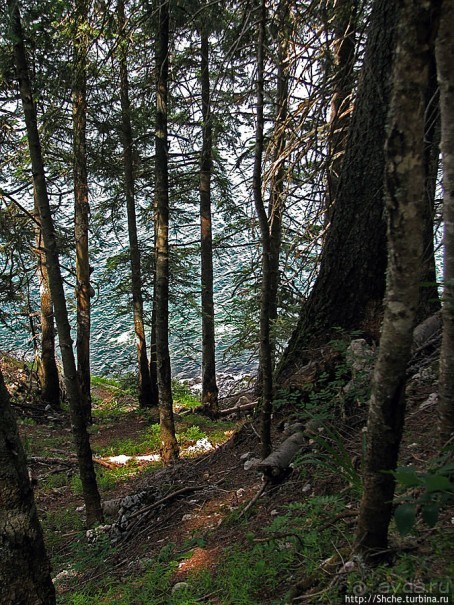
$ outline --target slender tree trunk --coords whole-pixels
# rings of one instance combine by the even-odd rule
[[[161,439],[161,457],[165,464],[177,460],[179,451],[175,433],[171,384],[171,370],[168,337],[169,319],[168,315],[169,293],[169,242],[168,238],[169,222],[168,159],[167,114],[168,80],[169,61],[168,57],[169,47],[169,0],[162,0],[159,7],[159,27],[157,39],[157,66],[156,134],[155,169],[156,234],[155,250],[156,254],[156,347]]]
[[[347,142],[350,123],[352,96],[354,81],[353,71],[355,62],[357,5],[357,0],[335,0],[333,9],[334,13],[333,19],[334,37],[333,45],[332,88],[333,89],[330,106],[328,152],[326,217],[329,222],[333,204],[335,203],[336,193]]]
[[[56,363],[55,346],[54,314],[45,256],[40,228],[36,226],[36,233],[38,274],[40,290],[41,350],[38,362],[38,372],[41,389],[41,399],[55,409],[60,409],[60,389],[58,368]],[[39,212],[35,199],[35,214],[39,221]]]
[[[154,272],[153,281],[153,306],[151,316],[151,324],[150,347],[150,365],[149,367],[151,384],[151,388],[153,400],[159,402],[158,378],[156,346],[156,272]],[[155,234],[155,242],[156,240],[156,232]]]
[[[429,80],[431,22],[431,5],[424,0],[402,0],[398,43],[393,74],[393,90],[388,121],[388,132],[386,150],[386,205],[388,213],[388,262],[385,312],[378,357],[374,373],[367,429],[367,448],[365,460],[364,481],[357,531],[357,549],[367,556],[382,554],[387,547],[387,534],[392,512],[395,483],[393,476],[386,472],[396,468],[404,421],[406,369],[410,354],[419,296],[419,282],[423,253],[425,163],[424,158],[424,127],[425,103]]]
[[[261,454],[264,459],[271,452],[271,420],[273,388],[272,353],[270,323],[269,289],[271,284],[271,267],[270,263],[271,249],[269,226],[262,193],[262,163],[264,147],[264,62],[266,11],[265,0],[260,0],[258,16],[257,69],[256,93],[257,97],[255,146],[253,176],[253,196],[260,227],[262,250],[262,275],[260,305],[260,347],[259,352],[261,387]]]
[[[382,303],[385,287],[386,253],[386,227],[384,219],[383,187],[385,127],[390,95],[390,77],[396,40],[394,25],[397,21],[401,3],[387,0],[375,0],[372,10],[364,60],[345,153],[330,225],[321,258],[319,274],[308,299],[303,305],[298,323],[278,368],[278,380],[283,383],[311,359],[311,352],[334,336],[333,327],[340,327],[347,331],[357,330],[378,339],[382,315]]]
[[[218,389],[216,381],[215,342],[213,256],[211,200],[212,150],[212,124],[210,98],[209,48],[208,30],[202,25],[201,32],[201,78],[202,100],[202,117],[203,121],[202,134],[203,139],[201,156],[200,183],[201,251],[201,293],[202,315],[202,402],[213,416],[218,413]]]
[[[447,0],[442,2],[440,25],[436,48],[437,67],[440,90],[441,122],[441,141],[443,172],[444,200],[443,199],[444,241],[443,308],[442,312],[443,324],[443,333],[440,360],[439,399],[439,435],[441,447],[445,445],[452,437],[454,433],[454,76],[453,72],[454,58],[454,5]]]
[[[0,553],[0,600],[3,605],[53,605],[55,601],[55,592],[50,573],[50,564],[45,548],[42,531],[39,521],[33,493],[28,474],[25,454],[19,436],[15,418],[9,403],[9,397],[0,370]]]
[[[285,193],[284,189],[286,172],[284,163],[287,129],[290,61],[289,52],[289,46],[291,22],[289,0],[283,0],[278,8],[278,43],[276,97],[276,113],[273,139],[271,144],[274,146],[273,159],[274,170],[270,180],[270,196],[268,212],[268,217],[270,237],[270,284],[268,296],[271,327],[272,364],[274,368],[275,354],[275,337],[273,333],[273,324],[278,316],[278,294],[280,278],[279,270],[282,235],[282,218],[285,202]]]
[[[88,17],[88,0],[76,0],[75,7],[74,55],[72,89],[73,107],[73,158],[75,209],[76,280],[77,326],[77,337],[76,341],[77,357],[77,368],[80,387],[81,407],[87,423],[92,423],[91,406],[90,365],[90,323],[91,319],[89,247],[89,209],[87,167],[86,134],[86,116],[87,112],[86,95],[86,67],[88,48],[87,33],[86,28]]]
[[[122,121],[122,135],[125,197],[126,198],[130,254],[133,310],[134,324],[137,346],[139,393],[139,399],[140,407],[149,407],[157,404],[157,400],[154,400],[151,385],[150,370],[147,357],[143,307],[141,262],[137,231],[135,200],[133,151],[133,140],[131,124],[128,74],[127,67],[128,45],[125,33],[126,22],[124,0],[118,0],[117,5],[120,65],[120,90]]]
[[[102,520],[101,502],[97,486],[88,434],[81,404],[80,392],[74,355],[62,278],[60,268],[56,237],[49,201],[37,123],[36,111],[29,76],[18,2],[14,0],[7,0],[11,23],[11,35],[14,48],[14,54],[21,99],[25,118],[32,168],[34,187],[40,218],[43,240],[46,253],[46,262],[58,333],[63,365],[66,388],[70,407],[71,422],[78,460],[87,517],[87,526]]]

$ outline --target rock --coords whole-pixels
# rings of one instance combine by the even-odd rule
[[[252,469],[258,464],[262,461],[261,460],[257,458],[253,457],[246,461],[243,468],[247,471]]]
[[[431,393],[427,399],[419,405],[419,410],[423,410],[432,406],[437,405],[438,401],[438,393]]]
[[[240,456],[240,461],[244,461],[248,460],[252,457],[254,456],[253,452],[246,452]]]
[[[172,587],[171,592],[173,594],[174,594],[179,591],[183,591],[189,589],[190,586],[189,583],[185,582],[178,582]]]
[[[99,537],[106,534],[110,534],[112,526],[107,524],[105,525],[101,525],[96,527],[92,529],[88,529],[86,532],[87,541],[89,544],[93,544],[97,542]]]
[[[206,452],[210,451],[214,449],[214,447],[209,440],[205,437],[203,438],[198,440],[194,445],[189,447],[185,450],[187,454],[188,453],[195,453]]]

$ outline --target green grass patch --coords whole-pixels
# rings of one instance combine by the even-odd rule
[[[185,408],[189,409],[194,408],[200,406],[201,402],[199,398],[194,394],[186,384],[173,380],[172,383],[172,394],[174,402],[174,405]]]

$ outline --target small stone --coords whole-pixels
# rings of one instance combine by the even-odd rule
[[[189,514],[185,514],[182,518],[182,522],[188,521],[192,519],[193,517],[193,515]]]
[[[271,511],[270,514],[272,516],[277,516],[279,515],[279,511],[275,509]]]
[[[247,471],[254,468],[259,462],[260,464],[260,459],[254,457],[246,461],[243,468]]]
[[[251,452],[246,452],[240,456],[240,460],[243,461],[245,461],[249,459],[253,456],[253,453]]]
[[[171,593],[174,594],[179,591],[186,590],[191,586],[186,582],[177,582],[172,588]]]
[[[339,571],[340,571],[340,573],[344,572],[348,572],[352,571],[355,567],[355,562],[353,561],[347,561],[341,568]]]
[[[308,483],[304,485],[302,489],[302,493],[306,494],[310,492],[312,489],[312,487],[310,483]]]

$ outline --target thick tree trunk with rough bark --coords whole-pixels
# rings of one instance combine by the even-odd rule
[[[200,193],[201,247],[201,295],[202,317],[202,402],[209,412],[215,416],[218,412],[218,390],[216,378],[214,296],[212,222],[211,201],[212,149],[212,122],[210,96],[209,49],[208,30],[202,25],[201,32],[201,77],[202,111],[203,124],[202,129],[202,145],[199,189]]]
[[[15,418],[9,403],[9,398],[0,370],[0,554],[0,602],[4,605],[53,605],[55,601],[55,592],[50,573],[50,563],[45,549],[42,531],[39,521],[33,493],[28,474],[25,454],[19,436]]]
[[[125,30],[126,24],[124,0],[118,0],[117,5],[118,30],[119,38],[120,82],[120,91],[122,122],[121,132],[123,149],[124,185],[125,196],[126,200],[131,270],[131,277],[134,325],[137,347],[139,394],[140,407],[148,407],[157,405],[157,399],[153,399],[153,394],[151,384],[150,370],[147,355],[143,307],[142,280],[140,250],[138,241],[135,199],[134,167],[133,156],[133,141],[130,112],[129,87],[127,65],[128,47],[127,38]]]
[[[73,167],[75,210],[76,279],[77,329],[76,349],[77,353],[77,368],[79,380],[81,401],[81,407],[87,423],[92,423],[91,404],[90,346],[91,300],[89,253],[89,210],[87,164],[86,133],[86,116],[87,112],[86,95],[86,66],[88,49],[87,30],[88,8],[88,0],[76,0],[75,12],[74,53],[72,89],[73,109]]]
[[[164,463],[170,463],[178,458],[179,450],[175,434],[171,380],[171,369],[168,339],[169,321],[168,313],[169,297],[169,242],[168,238],[169,222],[168,159],[167,122],[168,77],[169,65],[169,0],[163,0],[159,7],[159,27],[157,37],[156,67],[157,75],[155,176],[156,240],[155,244],[156,262],[155,296],[156,306],[156,348],[161,440],[160,452]]]
[[[417,315],[417,323],[420,323],[440,310],[440,301],[438,292],[434,248],[434,211],[438,174],[440,150],[440,117],[439,98],[435,57],[433,53],[430,64],[429,75],[429,84],[426,102],[425,147],[425,167],[426,181],[425,185],[424,232],[423,261],[421,275],[420,297]]]
[[[382,316],[382,303],[385,287],[386,253],[386,228],[384,219],[383,188],[385,126],[390,96],[390,76],[396,39],[395,28],[401,3],[384,0],[375,0],[372,10],[368,40],[347,144],[338,185],[336,199],[321,259],[319,274],[308,299],[303,305],[299,321],[278,369],[278,380],[282,382],[311,359],[311,350],[326,342],[333,336],[333,328],[339,327],[347,331],[360,330],[377,339]]]
[[[386,205],[388,216],[388,263],[384,321],[381,336],[379,354],[374,371],[367,429],[367,447],[364,466],[363,489],[357,531],[357,549],[368,557],[379,556],[387,547],[387,534],[392,512],[395,482],[393,476],[386,472],[396,468],[404,421],[406,370],[412,343],[419,297],[419,279],[423,255],[424,206],[425,202],[424,121],[427,91],[429,83],[430,46],[432,17],[431,5],[424,0],[404,0],[401,5],[398,43],[392,80],[393,90],[389,115],[386,151]]]
[[[438,412],[439,416],[439,431],[440,445],[444,446],[454,434],[454,76],[453,72],[454,58],[454,4],[448,0],[444,0],[442,4],[440,24],[436,47],[437,66],[440,89],[441,123],[441,145],[442,153],[444,197],[443,201],[444,241],[443,307],[442,311],[443,331],[440,359],[439,402]]]
[[[329,222],[332,207],[335,202],[338,183],[348,138],[352,105],[352,96],[354,84],[354,73],[356,41],[356,22],[358,9],[357,0],[336,0],[334,4],[333,27],[334,38],[333,43],[333,57],[331,70],[332,76],[332,94],[330,107],[329,124],[327,180],[326,213],[326,218]]]
[[[46,258],[46,262],[60,345],[66,388],[70,409],[71,424],[76,448],[86,510],[88,527],[102,520],[101,505],[92,458],[92,453],[84,416],[80,401],[80,392],[71,336],[58,252],[56,236],[49,201],[37,123],[36,111],[30,82],[19,9],[18,0],[8,0],[8,8],[10,15],[12,40],[14,47],[14,56],[26,126],[32,168],[34,187],[39,213]]]
[[[60,408],[60,391],[59,374],[55,354],[55,340],[54,315],[45,256],[40,227],[36,226],[36,233],[38,276],[40,292],[41,353],[37,362],[39,379],[40,383],[42,400],[56,409]],[[35,215],[39,222],[39,212],[35,201]]]

